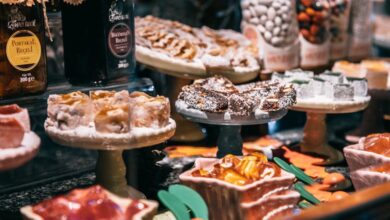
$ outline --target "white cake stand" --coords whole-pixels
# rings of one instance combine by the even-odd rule
[[[94,127],[83,127],[68,131],[59,130],[58,128],[49,125],[48,120],[45,123],[45,130],[49,137],[55,142],[61,145],[78,148],[98,150],[98,159],[96,167],[96,181],[110,191],[120,196],[124,197],[139,198],[144,196],[127,185],[126,176],[126,168],[122,156],[123,150],[128,150],[152,146],[164,142],[173,136],[176,128],[176,124],[174,120],[170,118],[168,125],[163,128],[158,129],[146,128],[136,128],[125,134],[105,134],[96,132]]]
[[[11,170],[19,167],[23,165],[35,157],[39,150],[39,145],[40,147],[41,142],[40,138],[33,132],[29,132],[25,133],[20,147],[9,149],[0,149],[0,172],[3,171]]]
[[[328,145],[327,140],[327,131],[325,119],[326,119],[326,114],[334,114],[351,113],[363,110],[368,106],[371,97],[355,97],[353,101],[327,101],[320,98],[302,99],[297,99],[297,104],[291,107],[292,110],[306,112],[307,118],[304,130],[303,140],[300,144],[300,149],[302,152],[315,153],[326,157],[326,160],[319,165],[328,165],[335,164],[342,161],[344,158],[341,152]]]
[[[221,158],[228,154],[238,155],[242,155],[243,142],[241,134],[241,127],[244,125],[251,125],[264,124],[269,122],[278,120],[285,116],[288,110],[286,109],[281,110],[272,112],[264,112],[258,111],[254,113],[249,116],[232,116],[227,113],[211,113],[189,108],[182,100],[176,100],[176,111],[182,115],[186,119],[193,122],[216,125],[219,125],[219,135],[217,141],[218,152],[216,157]]]

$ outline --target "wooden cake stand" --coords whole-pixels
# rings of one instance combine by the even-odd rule
[[[225,113],[210,113],[188,108],[186,104],[183,101],[179,100],[176,103],[176,111],[180,114],[186,119],[193,122],[216,125],[219,125],[219,135],[217,141],[218,152],[216,157],[221,158],[228,154],[238,155],[242,155],[243,142],[241,134],[241,127],[244,125],[253,125],[264,124],[269,122],[278,120],[285,116],[288,110],[286,109],[281,110],[267,113],[263,112],[262,114],[256,113],[249,116],[229,116]]]
[[[152,63],[148,62],[143,62],[139,59],[136,61],[143,63],[149,68],[157,71],[163,74],[167,75],[167,85],[170,87],[168,91],[165,95],[169,97],[172,107],[171,109],[174,109],[173,102],[174,104],[183,86],[191,84],[193,80],[201,78],[206,78],[215,74],[211,73],[206,73],[176,72],[174,65],[170,70],[153,67]],[[174,111],[172,111],[172,117],[177,123],[177,131],[171,140],[181,142],[195,142],[204,139],[206,134],[204,130],[200,128],[200,126],[190,121],[184,119],[181,115]],[[224,73],[217,73],[224,76],[236,84],[248,82],[258,77],[259,73],[257,72],[249,72],[244,74],[240,74],[232,72],[228,72]]]
[[[318,165],[329,165],[338,163],[344,160],[342,153],[330,146],[327,142],[327,129],[325,120],[326,118],[326,114],[334,114],[351,113],[363,110],[368,106],[371,97],[359,97],[352,101],[346,101],[324,102],[312,99],[302,100],[297,100],[297,104],[291,107],[292,110],[306,112],[307,120],[304,129],[303,141],[299,144],[301,152],[314,153],[326,157],[325,161]]]
[[[53,126],[49,126],[46,120],[45,127],[46,132],[53,141],[61,145],[78,148],[98,150],[98,158],[96,168],[96,182],[100,184],[110,191],[120,196],[125,197],[138,198],[143,197],[139,192],[127,185],[126,176],[126,167],[122,157],[123,150],[128,150],[152,146],[164,142],[173,136],[176,128],[175,120],[171,119],[166,127],[158,129],[142,128],[134,128],[130,133],[124,134],[109,134],[97,133],[93,127],[88,129],[67,131],[60,130]]]
[[[35,157],[39,150],[39,149],[41,142],[40,138],[33,132],[29,132],[24,134],[23,140],[20,147],[9,149],[0,149],[0,172],[3,171],[11,170],[19,167],[23,165]]]

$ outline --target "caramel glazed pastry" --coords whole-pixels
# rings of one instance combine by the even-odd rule
[[[242,73],[237,76],[242,78],[248,75],[257,74],[260,69],[260,66],[257,60],[257,50],[253,43],[247,39],[240,33],[230,30],[214,30],[208,27],[196,28],[174,21],[160,19],[152,16],[148,16],[143,18],[139,17],[135,18],[135,28],[137,61],[163,69],[172,69],[174,66],[176,72],[204,75],[208,72],[223,74]]]
[[[70,138],[76,136],[92,139],[96,138],[96,142],[101,138],[108,138],[117,139],[124,142],[132,137],[136,139],[139,136],[158,135],[175,129],[175,122],[170,117],[170,107],[169,100],[163,96],[152,97],[142,92],[134,92],[130,94],[126,90],[118,92],[112,91],[91,91],[89,96],[79,91],[60,95],[51,95],[48,99],[48,118],[45,124],[45,129],[51,137],[55,136],[66,135]]]
[[[236,86],[226,78],[219,76],[209,78],[196,80],[192,85],[184,86],[178,98],[177,107],[179,108],[183,107],[211,113],[227,113],[233,116],[250,116],[251,114],[260,115],[284,109],[296,103],[296,92],[291,84],[286,84],[276,81],[267,81],[252,83]]]

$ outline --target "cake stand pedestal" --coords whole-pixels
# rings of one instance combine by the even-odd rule
[[[316,165],[327,165],[336,164],[344,160],[343,154],[329,145],[327,139],[327,128],[325,120],[327,114],[334,114],[351,113],[363,110],[367,107],[371,97],[362,97],[355,101],[341,101],[329,103],[323,103],[313,100],[302,101],[298,100],[297,104],[291,107],[292,110],[306,112],[307,119],[304,128],[303,138],[300,144],[299,144],[301,152],[314,153],[325,157],[325,162]]]
[[[140,198],[144,198],[143,194],[132,188],[127,185],[126,174],[126,167],[122,155],[123,151],[139,148],[147,147],[162,143],[170,138],[174,135],[176,124],[171,118],[169,123],[166,127],[159,129],[152,129],[148,132],[144,132],[132,135],[131,132],[127,135],[118,134],[121,136],[112,137],[116,135],[109,134],[106,136],[100,133],[98,137],[96,132],[92,133],[85,133],[81,134],[76,131],[63,131],[56,128],[45,125],[46,132],[53,141],[61,145],[78,148],[98,150],[98,158],[96,166],[96,182],[104,187],[111,192],[123,197]]]
[[[244,125],[253,125],[264,124],[269,122],[278,120],[285,116],[288,110],[286,109],[268,113],[262,112],[262,114],[253,114],[249,116],[233,116],[226,113],[210,113],[197,110],[189,108],[183,101],[179,100],[176,103],[176,108],[177,112],[181,114],[186,119],[194,122],[215,125],[219,125],[219,135],[217,141],[218,152],[216,157],[221,158],[228,154],[238,155],[242,155],[243,142],[241,134],[241,127]]]
[[[150,65],[145,65],[149,68],[166,75],[167,77],[167,86],[169,86],[169,89],[165,95],[169,97],[173,109],[173,104],[177,100],[178,96],[181,91],[182,87],[191,84],[192,81],[196,79],[211,77],[214,73],[194,74],[186,73],[163,69],[154,67]],[[181,142],[194,142],[202,140],[206,137],[206,132],[198,125],[190,121],[184,119],[181,115],[174,111],[172,111],[172,117],[177,123],[177,131],[171,140]],[[226,74],[220,74],[226,77],[234,83],[244,83],[254,79],[258,76],[258,73],[236,74],[234,73]]]

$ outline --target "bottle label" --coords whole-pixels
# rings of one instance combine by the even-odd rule
[[[20,30],[11,35],[7,42],[6,48],[6,52],[7,58],[10,64],[16,69],[22,71],[29,71],[35,68],[39,62],[41,57],[41,45],[39,40],[37,36],[33,32],[26,30]]]
[[[126,58],[129,54],[131,50],[131,45],[132,39],[131,30],[129,26],[127,24],[123,23],[118,23],[112,27],[109,33],[108,40],[109,48],[113,55],[119,58]]]

